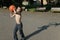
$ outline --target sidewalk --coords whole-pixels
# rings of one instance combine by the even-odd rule
[[[51,8],[51,12],[59,12],[60,14],[60,8],[54,7],[56,8]]]
[[[50,11],[53,12],[60,12],[60,8],[56,7],[54,8],[53,6]],[[42,8],[37,8],[36,11],[40,12],[44,12],[46,8],[44,7],[40,7]]]

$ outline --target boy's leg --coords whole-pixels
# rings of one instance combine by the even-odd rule
[[[23,32],[23,24],[21,22],[19,29],[20,34],[23,39],[25,36]]]
[[[14,29],[14,40],[18,40],[17,34],[18,28],[18,26],[17,23]]]

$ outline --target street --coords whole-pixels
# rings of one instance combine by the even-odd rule
[[[24,12],[23,10],[22,15],[22,20],[24,33],[26,37],[27,40],[60,40],[60,13],[44,12]],[[9,15],[9,13],[8,9],[0,9],[0,40],[13,40],[13,30],[15,25],[15,21],[13,17],[12,19]],[[21,38],[19,34],[19,32],[17,33],[18,35],[19,40]]]

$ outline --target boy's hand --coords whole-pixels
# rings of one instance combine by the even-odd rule
[[[16,13],[15,9],[13,13],[12,11],[10,14],[10,17],[14,17]]]

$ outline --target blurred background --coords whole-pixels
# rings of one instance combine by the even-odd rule
[[[25,11],[30,10],[32,9],[32,11],[37,9],[38,7],[38,9],[44,7],[47,9],[44,11],[48,11],[53,7],[60,7],[60,0],[0,0],[0,8],[8,8],[12,3],[13,5],[13,3],[17,5],[19,3],[22,7],[22,8],[27,10]]]

